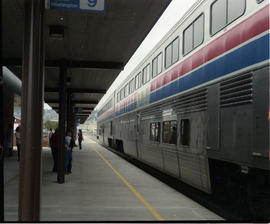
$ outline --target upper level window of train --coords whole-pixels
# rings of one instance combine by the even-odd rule
[[[133,78],[129,83],[129,94],[133,93],[135,90],[135,79]]]
[[[246,0],[216,0],[211,6],[211,26],[210,24],[211,30],[211,35],[215,34],[221,30],[241,16],[245,13],[246,5]]]
[[[125,95],[125,91],[123,87],[121,90],[120,98],[121,97],[120,99],[122,99],[120,100],[124,99]]]
[[[130,85],[126,84],[124,89],[125,89],[124,93],[125,91],[125,96],[123,97],[127,97],[129,94],[129,86]]]
[[[185,55],[187,54],[197,47],[203,43],[204,37],[204,14],[201,14],[199,17],[186,28],[183,33],[183,54]]]
[[[162,51],[158,56],[153,59],[152,64],[152,76],[153,78],[162,72]]]
[[[166,47],[165,52],[165,68],[171,67],[170,66],[178,61],[179,57],[179,37],[178,37],[175,39]]]
[[[137,89],[141,87],[141,72],[137,74],[135,78],[135,89]]]
[[[117,95],[117,102],[121,101],[120,100],[120,92],[118,92]]]
[[[145,66],[143,70],[142,81],[143,84],[147,83],[150,79],[150,64],[146,65],[148,66]]]

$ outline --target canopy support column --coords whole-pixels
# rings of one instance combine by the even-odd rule
[[[68,131],[72,131],[71,128],[71,123],[72,107],[72,94],[70,90],[68,90],[67,93],[67,129]]]
[[[76,121],[76,117],[74,113],[75,112],[72,112],[71,119],[71,130],[73,131],[74,139],[75,141],[77,138],[77,130]]]
[[[60,80],[59,84],[60,92],[59,113],[59,140],[58,161],[58,171],[57,180],[59,184],[61,184],[65,182],[65,138],[66,131],[67,109],[67,84],[66,86],[67,78],[67,64],[65,60],[63,60],[60,67]]]
[[[72,101],[72,93],[73,92],[69,91],[68,96],[68,121],[67,119],[68,130],[71,131],[72,134],[74,138],[75,141],[76,139],[76,124],[74,112],[74,103]]]
[[[4,156],[12,156],[13,154],[13,134],[14,118],[13,114],[14,110],[14,93],[9,89],[5,86],[3,88],[3,114],[5,119],[4,120],[4,134],[5,132],[3,145],[4,147]]]
[[[4,132],[3,108],[3,81],[2,62],[2,36],[1,34],[0,36],[0,223],[4,222],[4,151],[3,144],[4,136]],[[2,10],[0,10],[0,33],[2,34]],[[0,9],[2,9],[2,1],[0,1]]]
[[[22,118],[21,141],[22,145],[20,167],[19,205],[19,221],[40,221],[40,196],[41,174],[41,163],[42,141],[43,113],[44,91],[44,38],[43,34],[44,4],[45,6],[44,0],[25,0],[25,19],[24,42],[23,75],[22,73]]]

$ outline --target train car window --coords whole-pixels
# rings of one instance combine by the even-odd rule
[[[157,122],[156,124],[155,133],[156,141],[160,141],[160,122]]]
[[[124,88],[122,88],[121,91],[121,100],[124,99]]]
[[[124,99],[126,95],[125,92],[125,86],[123,89],[123,99]]]
[[[141,84],[141,72],[137,74],[135,78],[135,87],[136,89],[140,88]]]
[[[171,67],[172,61],[171,63],[172,59],[171,61],[172,57],[172,45],[170,44],[165,50],[165,66],[167,69],[170,65]]]
[[[192,51],[193,45],[193,25],[191,25],[191,26],[187,28],[184,32],[184,36],[183,34],[184,39],[183,43],[184,47],[183,46],[184,51],[184,55],[185,55],[190,52]]]
[[[154,60],[153,58],[152,65],[152,77],[153,77],[157,76],[157,67],[158,61],[157,56]]]
[[[171,124],[170,129],[171,127],[170,133],[171,135],[170,138],[171,136],[170,140],[170,144],[175,144],[176,146],[177,142],[177,121],[171,121]]]
[[[154,123],[150,123],[150,139],[151,141],[155,141],[159,142],[160,140],[160,122],[156,122]]]
[[[129,84],[126,84],[125,89],[125,96],[126,98],[129,94]]]
[[[162,137],[163,143],[174,144],[176,145],[177,143],[177,121],[166,121],[164,122],[163,123],[163,130]]]
[[[143,84],[147,83],[150,79],[150,64],[148,64],[148,65],[144,67],[142,77],[142,82]]]
[[[179,57],[179,37],[178,37],[175,39],[166,47],[165,52],[165,67],[167,68],[173,64],[178,61]]]
[[[228,0],[228,22],[226,23],[230,23],[232,22],[242,15],[244,14],[245,10],[245,0]]]
[[[161,52],[158,56],[153,59],[152,64],[152,77],[154,77],[161,73],[162,71],[162,54]]]
[[[163,126],[162,139],[163,143],[169,143],[170,135],[170,131],[169,133],[170,127],[170,122],[168,121],[164,122],[163,121]]]
[[[227,15],[226,8],[226,1],[228,0],[218,0],[212,4],[211,11],[211,34],[214,34],[221,30],[222,28],[226,26],[226,13]]]
[[[133,78],[129,83],[129,92],[130,94],[134,92],[135,88],[135,79]]]
[[[135,80],[135,89],[138,89],[139,87],[138,83],[139,79],[139,75],[136,75]]]
[[[120,100],[120,92],[118,92],[117,95],[117,102],[121,101]]]
[[[160,74],[162,71],[162,64],[163,66],[162,60],[163,56],[161,52],[158,56],[158,61],[157,70],[157,74]]]
[[[190,120],[188,119],[183,119],[181,120],[180,129],[180,137],[181,135],[180,139],[181,145],[189,146],[190,144]]]
[[[195,48],[202,44],[204,39],[204,15],[202,14],[194,23],[194,35],[193,48]]]
[[[183,33],[183,54],[185,55],[187,54],[197,47],[203,43],[204,37],[204,16],[202,13],[199,17],[186,28]]]
[[[172,55],[172,64],[173,64],[178,61],[179,57],[179,38],[177,38],[173,41],[172,46],[172,50],[173,48]]]
[[[147,80],[146,78],[147,82],[150,80],[150,64],[148,64],[147,67]]]
[[[214,35],[232,22],[241,16],[245,13],[246,4],[246,0],[216,0],[211,6],[211,35]]]

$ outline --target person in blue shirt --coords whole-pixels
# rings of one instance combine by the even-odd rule
[[[71,167],[72,155],[71,140],[72,140],[71,136],[71,132],[68,131],[66,136],[65,139],[65,150],[66,154],[65,167],[65,172],[67,175],[71,173]]]

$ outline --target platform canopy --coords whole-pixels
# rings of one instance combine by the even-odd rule
[[[72,96],[72,100],[74,107],[81,108],[78,115],[83,123],[118,75],[169,4],[172,0],[107,0],[105,12],[64,11],[65,10],[46,9],[45,14],[45,74],[45,101],[58,112],[59,104],[59,88],[61,84],[59,81],[59,66],[64,60],[68,68],[68,88]],[[24,19],[24,0],[2,0],[3,28],[3,63],[21,79],[22,66]]]

